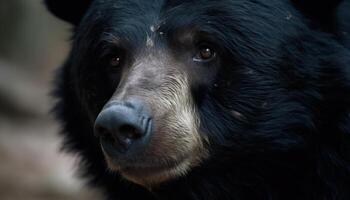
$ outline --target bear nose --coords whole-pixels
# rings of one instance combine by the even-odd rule
[[[96,119],[95,124],[94,131],[96,136],[100,138],[102,145],[105,151],[112,151],[116,150],[119,152],[124,153],[129,150],[133,146],[144,146],[146,139],[149,135],[151,126],[151,119],[149,115],[144,111],[142,103],[135,101],[122,102],[118,101],[113,101],[105,106]]]

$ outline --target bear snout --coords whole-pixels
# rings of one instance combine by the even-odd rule
[[[148,139],[151,135],[152,123],[151,116],[142,108],[146,106],[142,102],[134,100],[130,100],[128,101],[113,101],[106,106],[100,113],[97,118],[95,122],[95,127],[94,131],[96,136],[100,139],[101,145],[104,151],[109,155],[113,156],[121,154],[129,155],[136,151],[141,151],[149,144]]]

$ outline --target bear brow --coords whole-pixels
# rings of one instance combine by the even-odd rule
[[[102,35],[102,42],[109,43],[107,44],[112,44],[118,46],[121,44],[122,40],[120,37],[115,35],[115,34],[108,32],[104,32]]]

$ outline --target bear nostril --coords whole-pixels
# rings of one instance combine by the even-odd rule
[[[96,137],[100,137],[103,140],[109,141],[113,141],[114,147],[116,143],[117,142],[115,137],[114,137],[112,132],[111,132],[107,129],[101,126],[96,126],[95,129],[95,135]]]
[[[139,138],[143,135],[142,132],[141,132],[135,127],[131,125],[122,125],[119,129],[120,134],[124,136],[126,138],[134,140]]]
[[[94,133],[95,137],[104,137],[102,138],[110,136],[112,134],[108,131],[109,130],[101,126],[97,125],[95,125],[95,128]]]
[[[132,138],[134,137],[132,133],[127,133],[132,129],[128,128],[122,131],[118,132],[119,134],[114,133],[108,130],[108,129],[101,126],[96,126],[95,129],[95,135],[104,141],[108,141],[114,148],[117,148],[124,152],[125,151],[128,149],[134,139]]]

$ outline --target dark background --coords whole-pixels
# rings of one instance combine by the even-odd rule
[[[55,100],[49,94],[52,87],[53,73],[56,68],[62,64],[69,49],[69,25],[51,16],[45,9],[41,0],[0,0],[0,200],[59,200],[82,199],[87,200],[92,199],[96,200],[100,199],[100,194],[96,191],[86,187],[83,182],[74,175],[78,158],[59,151],[61,139],[58,134],[59,126],[54,120],[49,111]]]

